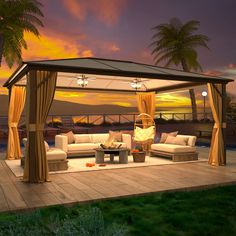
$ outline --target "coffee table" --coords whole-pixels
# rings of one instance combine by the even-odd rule
[[[114,156],[119,156],[119,163],[123,164],[127,164],[128,162],[128,154],[130,150],[128,148],[110,149],[96,148],[95,151],[95,160],[96,164],[100,164],[104,163],[104,158],[105,154],[110,154],[110,160],[113,161],[114,161]]]

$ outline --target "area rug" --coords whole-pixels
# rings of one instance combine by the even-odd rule
[[[145,162],[141,163],[139,163],[133,162],[133,157],[129,155],[128,160],[128,164],[120,164],[118,161],[118,156],[117,158],[114,162],[110,162],[109,158],[105,158],[105,162],[106,166],[102,166],[102,167],[97,164],[94,166],[90,167],[86,167],[86,163],[92,163],[96,162],[94,157],[84,158],[70,158],[68,164],[68,170],[62,171],[56,171],[50,172],[50,174],[69,173],[76,172],[91,171],[95,171],[113,169],[127,168],[144,167],[150,166],[165,165],[181,164],[185,163],[200,162],[206,162],[206,159],[200,158],[198,158],[200,159],[195,161],[181,162],[174,162],[170,160],[162,158],[145,156],[147,157],[146,158]],[[23,169],[20,165],[20,160],[5,160],[6,163],[16,177],[22,177],[23,175]]]

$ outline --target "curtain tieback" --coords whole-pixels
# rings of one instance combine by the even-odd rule
[[[226,123],[224,122],[222,123],[215,123],[213,128],[226,128]]]
[[[17,128],[18,124],[19,123],[13,122],[11,123],[9,123],[9,128]]]
[[[29,131],[32,132],[39,131],[43,131],[44,129],[44,125],[46,124],[29,124]]]

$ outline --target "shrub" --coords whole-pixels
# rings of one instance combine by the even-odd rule
[[[121,236],[126,235],[127,231],[127,227],[121,225],[115,224],[105,225],[104,220],[102,213],[100,209],[95,207],[90,209],[76,212],[75,217],[70,217],[66,214],[62,216],[57,212],[57,214],[53,214],[48,219],[42,215],[40,210],[33,213],[23,214],[19,214],[14,217],[11,221],[1,222],[0,229],[0,236],[6,235],[15,236],[15,235],[20,236],[32,235],[37,236],[45,235],[68,236],[78,236],[76,235],[85,236]]]

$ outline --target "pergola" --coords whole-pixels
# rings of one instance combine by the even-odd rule
[[[215,123],[213,131],[210,151],[209,156],[209,164],[216,165],[226,165],[225,139],[226,117],[226,84],[234,80],[201,74],[187,72],[128,61],[112,60],[97,58],[77,58],[75,59],[48,60],[23,62],[21,65],[3,85],[9,89],[10,102],[9,109],[9,130],[8,155],[12,158],[18,157],[20,152],[18,146],[19,141],[17,129],[20,116],[25,102],[26,106],[26,124],[28,143],[28,147],[24,172],[24,180],[28,182],[43,182],[48,180],[48,173],[45,146],[43,136],[43,131],[47,116],[53,100],[56,89],[80,90],[88,92],[132,93],[137,93],[140,102],[139,106],[139,110],[147,113],[151,112],[155,93],[173,91],[181,89],[189,89],[197,86],[208,85],[208,90],[210,103]],[[141,105],[143,101],[146,106]]]

